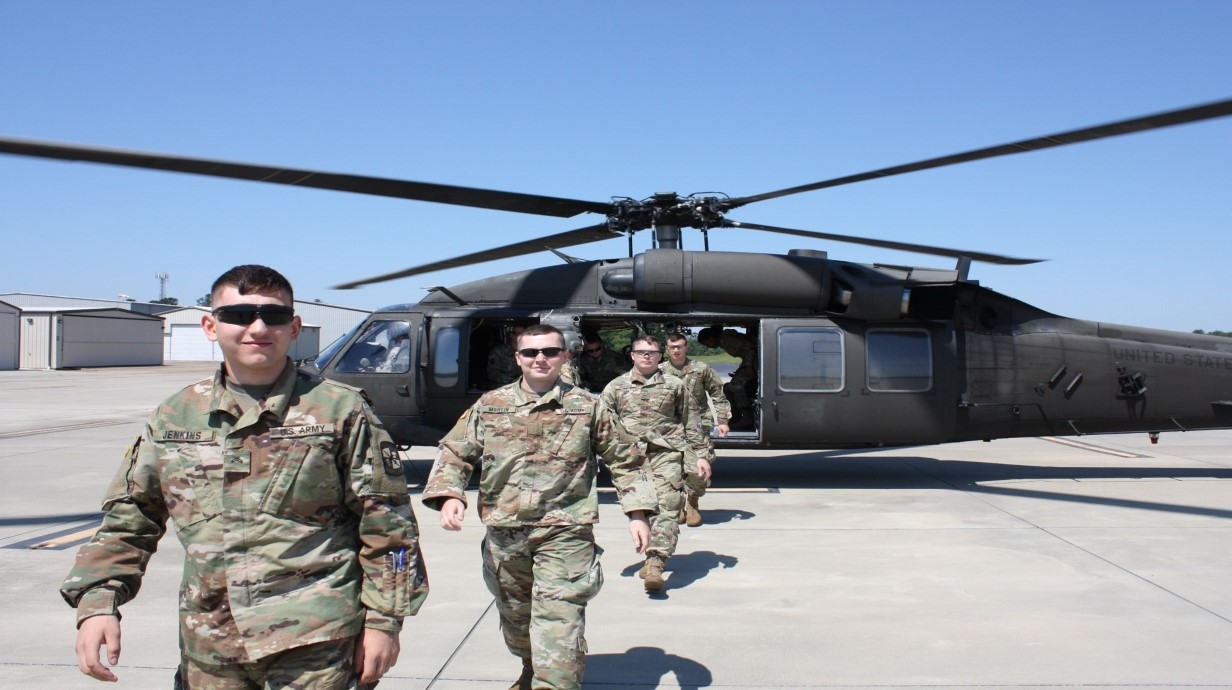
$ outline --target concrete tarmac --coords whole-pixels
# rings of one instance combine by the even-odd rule
[[[597,534],[604,553],[605,586],[588,610],[589,657],[585,687],[594,690],[661,688],[800,688],[851,689],[1232,688],[1232,431],[1167,433],[1153,446],[1145,434],[1058,440],[1024,439],[866,452],[720,452],[715,487],[703,501],[704,525],[684,530],[663,593],[644,594],[622,516],[607,493]],[[74,617],[57,592],[78,547],[98,523],[99,502],[124,449],[154,405],[178,388],[210,374],[209,365],[176,363],[164,367],[0,372],[0,577],[4,614],[0,632],[0,688],[103,688],[77,670],[73,651]],[[435,514],[415,500],[432,591],[421,613],[405,623],[400,661],[380,684],[381,690],[492,690],[508,688],[520,666],[503,646],[491,597],[481,582],[478,550],[484,529],[473,512],[460,534],[441,530]],[[119,688],[169,688],[177,660],[176,604],[182,549],[170,534],[152,561],[139,597],[125,606]],[[411,481],[426,477],[434,449],[416,447],[409,452]]]

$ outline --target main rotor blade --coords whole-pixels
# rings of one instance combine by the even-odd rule
[[[736,198],[724,205],[727,210],[751,203],[811,191],[962,163],[1106,138],[1232,115],[1232,99],[1050,135],[882,169],[756,195]]]
[[[924,254],[962,258],[967,257],[973,260],[1002,265],[1024,265],[1044,261],[1040,259],[1023,259],[967,250],[963,250],[845,235],[802,230],[735,221],[725,219],[720,227],[751,229],[790,235],[887,248]]]
[[[441,270],[454,268],[523,255],[614,238],[623,234],[611,230],[606,223],[602,223],[557,234],[466,255],[338,285],[331,289],[350,289],[362,286]]]
[[[0,137],[0,153],[33,157],[97,163],[314,188],[556,217],[572,217],[585,211],[607,215],[611,204],[562,198],[375,177],[192,158],[153,153],[73,145]]]

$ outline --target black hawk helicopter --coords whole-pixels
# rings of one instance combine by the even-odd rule
[[[547,250],[558,254],[566,263],[430,290],[425,300],[381,308],[321,353],[315,364],[325,376],[364,388],[394,439],[404,445],[433,445],[484,391],[495,385],[486,372],[489,356],[509,346],[508,332],[519,324],[546,323],[561,329],[576,357],[586,337],[619,328],[638,333],[672,332],[717,324],[735,331],[754,347],[749,427],[716,442],[719,447],[825,449],[913,445],[1026,436],[1149,432],[1154,440],[1160,432],[1232,427],[1232,339],[1065,318],[983,287],[968,277],[972,261],[1022,265],[1034,261],[978,252],[772,226],[728,219],[728,212],[759,201],[923,170],[1229,116],[1231,99],[743,197],[659,193],[645,199],[619,198],[601,202],[6,138],[0,138],[0,153],[199,174],[557,217],[594,213],[604,220],[577,229],[347,283],[347,288]],[[825,252],[801,248],[784,255],[709,251],[709,229],[750,229],[955,258],[954,269],[857,264],[830,259]],[[560,249],[624,235],[629,238],[629,258],[583,262],[560,253]],[[705,239],[704,252],[680,249],[681,228],[697,228]],[[634,255],[633,234],[652,229],[654,247]]]

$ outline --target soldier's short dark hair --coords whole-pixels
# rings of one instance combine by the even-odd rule
[[[563,346],[565,340],[564,335],[560,330],[553,326],[545,324],[534,324],[526,328],[518,338],[519,345],[522,338],[543,335],[554,334],[560,337]]]
[[[667,341],[670,342],[683,341],[687,341],[687,337],[685,334],[678,332],[672,332],[667,337]]]
[[[647,335],[643,335],[632,341],[631,346],[639,343],[643,343],[655,345],[657,349],[662,350],[662,344],[653,336]]]
[[[253,264],[236,266],[219,276],[213,284],[210,292],[211,296],[228,286],[234,286],[241,295],[254,294],[264,294],[285,291],[290,301],[294,303],[294,296],[291,284],[282,274],[275,270],[266,266]]]

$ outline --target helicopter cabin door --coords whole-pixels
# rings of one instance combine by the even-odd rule
[[[828,319],[764,319],[761,326],[762,369],[759,404],[761,439],[763,443],[800,444],[840,447],[932,443],[952,439],[957,415],[954,369],[950,331],[946,326],[835,322]]]

